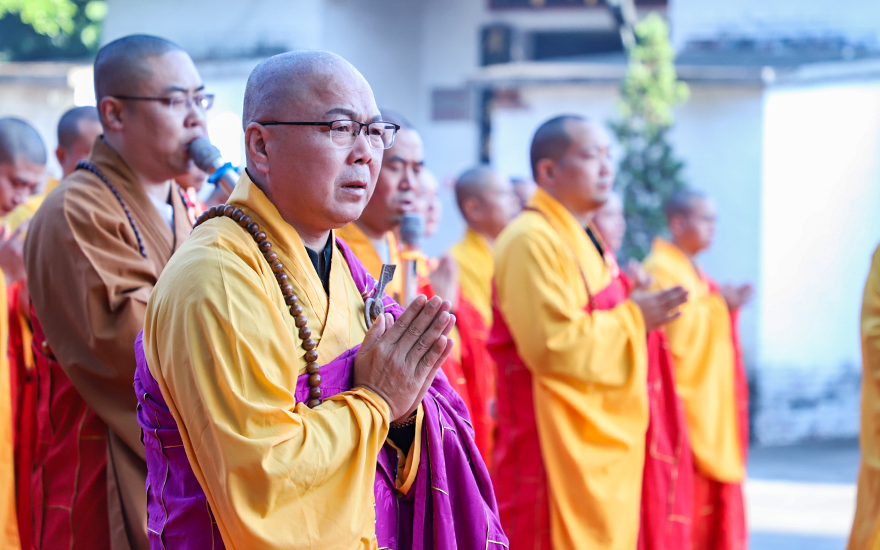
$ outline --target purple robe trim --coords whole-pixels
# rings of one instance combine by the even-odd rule
[[[424,413],[419,465],[415,481],[406,496],[396,490],[397,452],[386,443],[378,455],[375,483],[376,531],[379,548],[429,550],[480,549],[508,547],[508,541],[501,528],[495,497],[487,469],[474,442],[474,434],[465,405],[449,384],[441,370],[422,402]],[[177,549],[225,549],[224,544],[204,493],[190,466],[177,425],[146,362],[141,332],[135,343],[137,366],[134,383],[138,399],[138,419],[142,428],[147,460],[148,528],[152,550]],[[321,368],[322,389],[326,397],[351,389],[354,360],[359,350],[358,344]],[[345,243],[337,238],[336,242],[363,297],[371,293],[376,283]],[[298,402],[308,400],[307,374],[298,378],[295,396]],[[404,310],[387,295],[383,298],[387,311],[396,319]]]

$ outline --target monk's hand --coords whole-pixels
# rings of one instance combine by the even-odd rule
[[[647,331],[654,330],[671,321],[680,315],[679,307],[688,301],[688,293],[681,285],[655,292],[648,292],[641,290],[636,290],[630,295],[630,299],[638,305],[642,313]]]
[[[14,232],[10,232],[6,226],[0,226],[0,268],[5,276],[8,283],[24,280],[26,279],[26,274],[23,253],[24,241],[23,236],[27,226],[28,222],[20,224]]]
[[[439,259],[437,267],[429,274],[429,279],[436,296],[455,304],[458,300],[459,284],[459,273],[458,266],[454,259],[447,254]]]
[[[634,259],[630,259],[626,266],[625,272],[633,283],[635,289],[646,290],[650,288],[653,282],[653,279],[644,268],[641,263]]]
[[[360,351],[355,360],[353,377],[354,387],[363,387],[378,395],[385,400],[391,410],[391,421],[405,420],[416,409],[433,381],[437,371],[452,351],[453,341],[447,337],[455,322],[455,316],[449,313],[452,304],[435,296],[429,301],[423,294],[417,297],[393,324],[389,314],[378,317],[368,332]]]
[[[720,294],[725,300],[729,310],[736,310],[746,305],[750,302],[754,292],[753,286],[749,283],[739,285],[723,285],[719,290]]]

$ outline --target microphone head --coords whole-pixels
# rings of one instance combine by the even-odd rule
[[[418,247],[424,235],[425,229],[424,219],[421,215],[412,213],[404,214],[400,229],[401,240],[407,245]]]
[[[218,148],[211,144],[209,140],[205,137],[200,137],[191,141],[188,146],[190,156],[198,168],[210,174],[216,170],[218,161],[222,164],[221,158],[222,156]]]

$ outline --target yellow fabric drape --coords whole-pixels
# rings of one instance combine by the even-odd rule
[[[376,548],[373,488],[377,456],[389,428],[389,408],[381,398],[363,388],[348,391],[327,399],[313,410],[295,402],[294,388],[306,365],[300,339],[273,273],[252,238],[230,218],[214,218],[195,231],[167,265],[149,300],[143,341],[150,368],[180,428],[188,458],[206,495],[228,549],[351,548]],[[298,235],[283,219],[267,197],[244,175],[228,202],[243,209],[264,230],[285,267],[317,344],[318,362],[323,365],[363,340],[366,330],[363,318],[364,303],[340,253],[333,247],[328,298]]]
[[[492,249],[488,241],[480,234],[468,228],[462,241],[452,247],[451,252],[459,267],[459,278],[462,294],[478,311],[483,319],[486,327],[492,327],[491,285],[494,269],[494,262]]]
[[[862,454],[859,474],[856,513],[847,550],[880,550],[880,246],[873,254],[872,264],[865,287],[861,313],[861,336],[863,363],[863,370],[860,441]]]
[[[0,270],[0,547],[14,549],[20,547],[16,509],[15,478],[15,469],[13,452],[14,442],[13,419],[14,414],[11,408],[11,393],[10,364],[8,358],[8,342],[9,336],[7,290],[4,273]]]
[[[689,292],[688,302],[681,308],[682,315],[666,327],[673,359],[676,387],[683,403],[696,466],[705,475],[720,482],[733,483],[742,481],[745,473],[737,414],[735,388],[735,356],[731,331],[730,313],[722,296],[716,292],[711,292],[707,281],[683,252],[670,242],[657,238],[654,242],[651,252],[644,262],[645,269],[654,279],[653,286],[658,289],[681,285]]]
[[[538,431],[549,484],[552,541],[555,549],[633,550],[637,542],[646,428],[648,421],[647,387],[647,354],[644,321],[637,305],[627,300],[610,310],[585,312],[589,300],[584,279],[595,294],[611,283],[610,271],[583,228],[563,206],[540,188],[529,203],[536,211],[524,211],[500,236],[495,247],[495,277],[500,311],[513,336],[517,351],[533,375],[533,393]]]

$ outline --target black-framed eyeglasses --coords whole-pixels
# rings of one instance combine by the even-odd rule
[[[166,105],[173,111],[182,111],[190,108],[194,105],[203,111],[209,110],[213,105],[215,94],[208,94],[201,93],[193,95],[182,95],[167,97],[150,97],[138,96],[118,95],[110,96],[119,99],[125,100],[152,101],[160,102]]]
[[[337,120],[328,122],[295,122],[271,121],[257,122],[264,126],[280,125],[303,126],[325,126],[330,128],[330,136],[333,143],[340,147],[352,147],[361,131],[366,128],[364,134],[370,146],[376,149],[389,149],[393,144],[396,133],[401,127],[396,124],[382,121],[367,123],[351,120]]]

